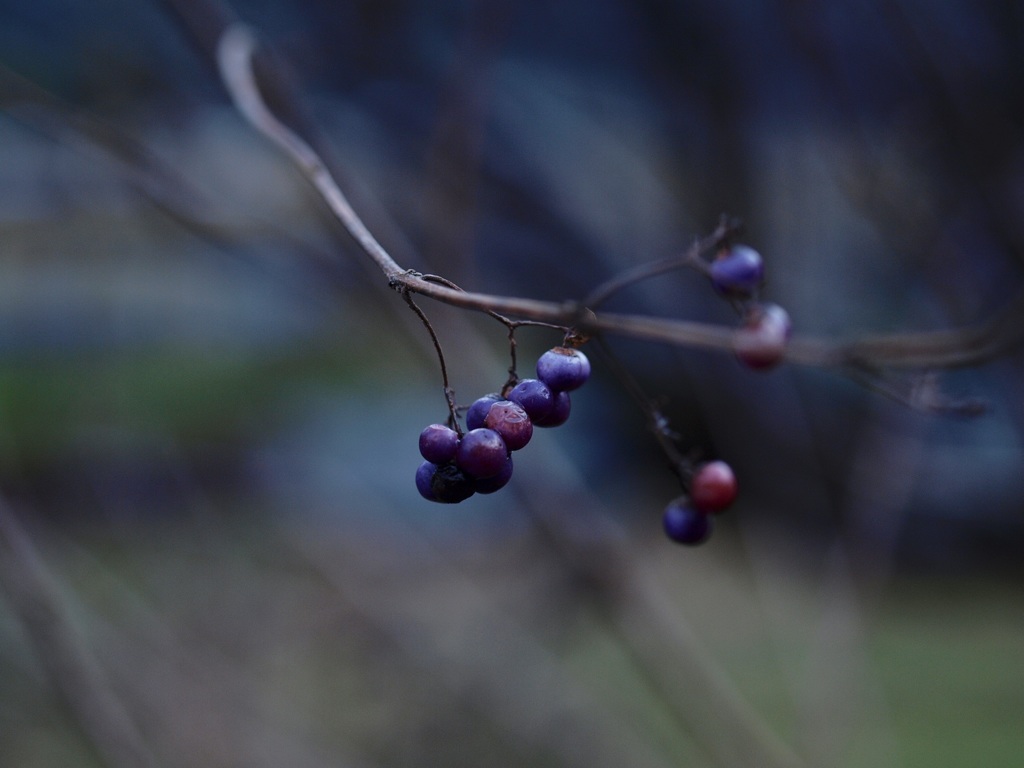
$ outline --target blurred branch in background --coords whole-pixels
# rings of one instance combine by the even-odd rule
[[[69,607],[60,587],[42,561],[33,543],[18,521],[6,500],[0,496],[0,587],[18,616],[49,681],[104,764],[111,768],[152,767],[157,765],[146,742],[91,651],[83,640],[80,628],[75,626]]]

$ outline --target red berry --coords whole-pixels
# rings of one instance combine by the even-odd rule
[[[491,405],[484,420],[484,427],[495,431],[502,437],[508,450],[512,451],[521,449],[529,442],[533,433],[533,425],[525,410],[517,403],[510,401],[499,401]]]
[[[733,348],[738,359],[750,367],[757,369],[768,369],[778,364],[784,356],[791,329],[789,316],[784,309],[774,304],[756,305],[747,317],[744,325],[735,332],[733,340]]]
[[[732,469],[725,461],[713,461],[700,465],[692,477],[690,488],[690,494],[691,502],[697,510],[707,513],[717,513],[730,506],[737,496],[737,483]]]

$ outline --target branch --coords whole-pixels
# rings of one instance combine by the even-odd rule
[[[732,351],[734,329],[703,323],[630,314],[594,313],[585,304],[569,301],[559,303],[462,291],[432,282],[398,264],[372,234],[353,209],[318,152],[311,145],[275,117],[262,97],[252,66],[257,42],[247,27],[236,23],[227,26],[217,45],[217,60],[223,82],[240,113],[261,133],[293,160],[356,242],[377,265],[395,290],[420,294],[457,307],[486,312],[498,312],[518,318],[570,326],[584,333],[602,332],[682,346]],[[845,343],[807,337],[794,338],[787,347],[786,360],[806,365],[867,370],[880,367],[911,369],[950,368],[974,365],[996,356],[1024,340],[1024,291],[1006,309],[989,322],[960,329],[866,337]],[[692,255],[721,233],[721,227],[683,257],[654,263],[597,287],[591,296],[596,304],[624,285],[692,262]]]

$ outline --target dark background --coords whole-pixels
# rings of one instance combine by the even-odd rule
[[[757,710],[812,765],[1013,765],[1019,754],[1022,507],[1024,500],[1020,348],[938,379],[950,396],[982,398],[989,410],[977,419],[918,413],[833,371],[788,366],[753,374],[727,355],[610,338],[612,347],[670,418],[684,448],[732,463],[742,497],[701,550],[675,548],[660,537],[660,510],[678,491],[636,407],[601,356],[567,426],[535,437],[506,492],[443,509],[420,500],[413,485],[418,431],[446,415],[439,374],[424,329],[334,222],[296,171],[234,113],[211,67],[161,3],[0,2],[0,466],[0,488],[39,544],[92,646],[111,668],[112,637],[134,673],[112,671],[115,688],[139,710],[139,727],[169,765],[355,764],[386,765],[572,764],[572,749],[484,701],[574,700],[535,658],[483,645],[510,615],[527,643],[667,757],[702,766],[701,724],[673,717],[628,643],[594,617],[627,615],[607,547],[659,572],[663,589]],[[680,252],[727,213],[744,220],[743,239],[765,254],[768,298],[788,308],[797,335],[846,340],[866,334],[963,326],[990,318],[1020,292],[1024,246],[1024,10],[1009,2],[896,2],[237,3],[234,10],[279,52],[370,227],[403,266],[441,274],[470,290],[554,300],[578,298],[620,269]],[[87,760],[86,741],[42,681],[45,665],[0,601],[0,662],[13,682],[0,693],[0,762],[44,766]],[[442,340],[459,402],[468,403],[504,382],[508,346],[497,322],[422,301]],[[734,325],[737,316],[696,274],[682,271],[629,288],[608,309]],[[216,669],[260,705],[244,716],[197,681]],[[527,328],[518,335],[522,374],[559,334]],[[187,700],[207,726],[168,717],[164,708]]]

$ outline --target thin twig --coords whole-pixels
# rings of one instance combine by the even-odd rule
[[[458,421],[454,390],[451,388],[444,353],[439,339],[432,325],[423,310],[417,305],[408,291],[403,291],[402,296],[406,303],[419,318],[427,330],[430,336],[439,361],[439,365],[442,376],[443,388],[449,411],[448,425],[462,437],[462,431]]]
[[[682,268],[692,268],[706,275],[708,268],[707,263],[702,259],[703,254],[719,246],[738,229],[739,223],[723,218],[717,228],[708,236],[696,240],[686,252],[681,255],[638,265],[630,269],[624,270],[598,286],[589,293],[582,303],[590,309],[595,310],[615,293],[640,281]]]
[[[597,337],[595,341],[607,364],[646,417],[649,429],[659,447],[665,455],[668,467],[679,479],[685,488],[692,473],[692,463],[678,448],[675,441],[676,436],[670,429],[666,418],[630,372],[614,353],[603,338]]]

